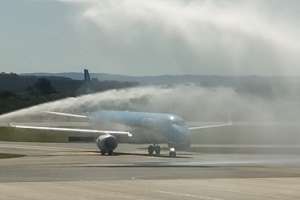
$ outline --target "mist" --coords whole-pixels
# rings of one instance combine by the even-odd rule
[[[58,116],[54,116],[44,113],[46,111],[54,111],[87,115],[90,113],[105,110],[113,110],[147,112],[170,113],[179,115],[186,121],[188,125],[199,125],[205,123],[227,122],[231,120],[234,126],[215,129],[202,130],[193,135],[193,142],[204,144],[218,144],[277,145],[285,145],[284,148],[261,148],[252,146],[246,149],[240,148],[234,149],[234,152],[254,152],[283,153],[300,152],[296,149],[293,149],[294,145],[300,145],[299,126],[299,102],[289,96],[277,98],[266,98],[253,95],[240,93],[229,87],[218,87],[208,88],[190,84],[185,85],[167,86],[153,86],[114,90],[64,99],[35,106],[19,110],[6,114],[0,116],[0,122],[1,126],[9,126],[9,123],[29,123],[38,125],[44,123],[50,123],[50,126],[56,126],[65,122],[72,122],[73,125],[78,120],[62,118]],[[109,128],[116,130],[118,126]],[[96,128],[91,124],[92,128]]]
[[[5,114],[0,116],[0,120],[10,119],[15,117],[39,114],[45,111],[54,111],[86,114],[100,110],[116,110],[146,112],[152,112],[173,113],[181,116],[190,121],[227,121],[229,113],[234,121],[251,121],[263,123],[264,122],[281,121],[286,118],[287,121],[290,117],[292,109],[297,114],[295,110],[297,104],[292,102],[290,98],[274,99],[267,99],[253,95],[236,93],[235,89],[223,87],[207,88],[190,84],[185,85],[167,86],[149,86],[109,91],[68,98],[31,107],[19,110],[11,113]],[[281,111],[289,111],[287,114]]]
[[[234,122],[239,123],[269,124],[276,123],[289,124],[297,124],[299,116],[299,96],[293,96],[293,93],[298,94],[298,83],[289,82],[291,77],[284,75],[299,75],[300,58],[298,54],[300,47],[298,36],[300,32],[299,19],[299,1],[275,1],[253,0],[249,1],[233,0],[153,0],[149,1],[135,0],[122,0],[118,1],[106,0],[56,0],[55,2],[73,9],[68,18],[76,30],[78,40],[72,42],[72,50],[63,52],[70,56],[75,49],[77,53],[71,59],[76,64],[84,62],[94,72],[111,72],[125,74],[151,75],[156,74],[204,74],[240,76],[249,74],[282,76],[282,82],[286,85],[285,90],[291,92],[279,91],[275,97],[265,98],[256,95],[237,92],[234,88],[222,87],[207,88],[195,85],[159,86],[140,87],[122,90],[115,90],[56,101],[21,110],[0,116],[0,121],[11,122],[16,117],[23,117],[28,121],[30,115],[38,114],[44,111],[57,111],[75,113],[87,113],[99,110],[120,110],[175,113],[181,116],[187,121],[227,121],[229,114]],[[270,89],[277,91],[276,87]],[[66,37],[66,43],[70,41]]]
[[[257,74],[264,75],[290,75],[299,74],[298,66],[300,62],[298,54],[300,47],[298,36],[300,32],[298,23],[295,19],[296,8],[300,6],[297,1],[282,2],[278,1],[252,1],[224,0],[220,1],[212,0],[202,0],[198,1],[192,0],[156,0],[150,1],[128,0],[115,1],[107,0],[102,1],[86,0],[71,1],[67,0],[59,0],[63,3],[76,8],[78,13],[73,19],[76,27],[83,38],[88,37],[99,47],[99,52],[103,53],[101,49],[105,49],[105,57],[112,60],[103,64],[107,65],[118,66],[121,74],[123,70],[134,69],[136,74],[152,74],[163,73],[172,74],[181,73],[192,74],[190,73],[233,75]],[[289,8],[289,13],[283,8]]]

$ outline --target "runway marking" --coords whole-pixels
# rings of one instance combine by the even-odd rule
[[[0,149],[2,148],[23,149],[40,150],[57,150],[57,151],[61,150],[65,150],[80,151],[88,151],[89,149],[72,148],[64,147],[59,147],[43,146],[27,145],[19,145],[11,144],[13,145],[8,144],[10,145],[4,144],[5,145],[1,144],[0,145]]]
[[[168,191],[158,190],[159,191],[154,191],[158,193],[170,195],[178,197],[179,196],[185,197],[198,199],[205,200],[223,200],[225,199],[215,198],[216,197],[202,196],[193,194],[185,193],[172,192]]]

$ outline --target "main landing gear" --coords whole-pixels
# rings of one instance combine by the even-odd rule
[[[155,145],[149,145],[148,149],[148,153],[149,155],[153,155],[155,152],[155,155],[159,156],[160,154],[161,149],[159,145],[157,144],[153,144]]]
[[[159,145],[157,144],[153,144],[155,145],[149,145],[148,150],[148,154],[152,156],[153,155],[155,154],[157,156],[161,155],[160,154],[161,149]],[[169,156],[172,157],[176,157],[176,151],[175,147],[169,147]]]

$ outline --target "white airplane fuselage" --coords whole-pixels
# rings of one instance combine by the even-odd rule
[[[106,126],[111,128],[112,126],[124,129],[126,129],[132,133],[132,138],[120,138],[120,142],[124,141],[128,142],[137,143],[142,143],[155,144],[166,143],[177,148],[188,148],[190,145],[190,131],[182,118],[178,116],[173,114],[157,113],[137,112],[121,111],[99,111],[90,114],[88,118],[91,123],[94,127],[104,127]]]
[[[114,150],[117,148],[119,142],[145,143],[150,144],[148,148],[148,153],[152,156],[154,151],[156,155],[160,155],[160,148],[159,144],[166,143],[169,145],[169,155],[172,157],[176,157],[176,149],[187,149],[190,145],[190,131],[202,129],[222,127],[227,126],[231,126],[233,122],[209,124],[191,127],[188,127],[183,119],[175,114],[159,113],[136,112],[122,111],[98,111],[91,113],[88,115],[83,115],[50,111],[45,112],[49,114],[67,117],[87,119],[94,129],[71,128],[67,127],[54,127],[40,126],[26,125],[10,123],[10,126],[16,128],[53,131],[58,131],[72,133],[76,135],[97,137],[96,142],[101,154],[105,154],[112,155]]]

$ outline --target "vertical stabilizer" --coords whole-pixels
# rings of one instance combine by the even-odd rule
[[[84,69],[84,79],[87,83],[88,82],[91,80],[90,77],[89,71],[86,69]]]

